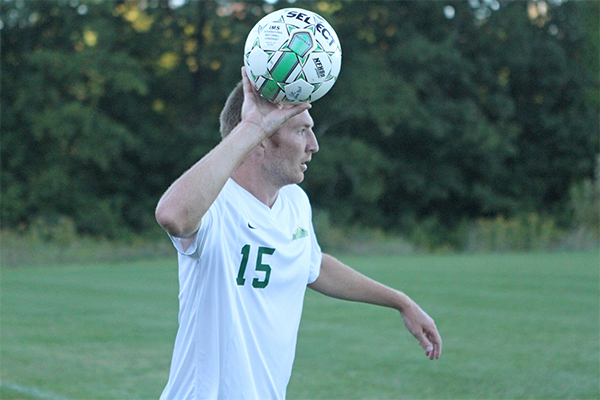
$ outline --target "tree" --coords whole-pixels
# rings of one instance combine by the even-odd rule
[[[532,18],[525,2],[504,2],[496,11],[473,9],[465,2],[453,3],[455,19],[446,19],[444,11],[445,4],[437,2],[346,2],[334,16],[344,52],[342,73],[328,100],[333,105],[322,114],[340,116],[340,123],[328,125],[327,136],[367,141],[395,166],[386,173],[386,188],[376,205],[384,219],[362,218],[364,207],[356,207],[353,213],[331,213],[346,222],[383,223],[390,228],[406,229],[423,220],[433,218],[448,228],[478,216],[513,215],[530,211],[549,212],[564,210],[570,184],[593,173],[593,162],[598,146],[598,111],[588,100],[589,88],[597,87],[597,80],[576,56],[586,46],[578,22],[587,12],[585,3],[573,2],[549,8],[543,23]],[[328,207],[351,195],[340,190],[338,198],[322,200],[325,192],[319,187],[313,189],[309,179],[306,185],[317,205],[324,204]],[[344,168],[337,168],[338,174],[343,175]],[[337,181],[352,179],[338,176]]]
[[[570,186],[592,175],[598,147],[598,2],[573,1],[553,2],[535,1],[461,2],[415,1],[298,1],[292,6],[311,9],[323,15],[336,30],[342,42],[343,64],[338,83],[312,110],[321,147],[303,184],[316,207],[329,210],[334,222],[379,226],[406,232],[428,220],[443,233],[461,223],[483,216],[511,216],[526,212],[559,213],[566,209]],[[24,1],[0,3],[2,23],[2,130],[1,169],[2,221],[5,227],[27,226],[37,219],[71,218],[80,232],[112,237],[128,232],[145,232],[155,227],[152,209],[170,183],[218,142],[218,115],[229,91],[240,78],[244,41],[252,26],[268,12],[291,5],[282,1],[274,5],[259,1],[186,1],[174,8],[169,0],[101,1]]]

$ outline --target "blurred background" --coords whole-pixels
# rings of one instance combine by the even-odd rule
[[[172,252],[170,244],[154,220],[154,208],[161,195],[175,179],[219,142],[218,116],[228,93],[240,78],[244,41],[252,26],[267,13],[285,7],[307,8],[321,14],[334,27],[342,43],[342,71],[334,88],[311,109],[321,149],[313,160],[302,185],[312,199],[317,233],[325,250],[396,252],[475,252],[517,250],[586,250],[598,248],[599,213],[599,1],[554,0],[382,1],[241,1],[149,0],[127,1],[77,0],[1,0],[1,159],[2,263],[8,265],[51,259],[67,261],[96,248],[98,258],[124,257]]]

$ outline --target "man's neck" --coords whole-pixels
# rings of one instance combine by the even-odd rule
[[[236,183],[247,191],[268,207],[271,208],[277,199],[279,192],[279,188],[270,187],[265,180],[257,178],[255,174],[248,174],[238,168],[232,175],[231,177]]]

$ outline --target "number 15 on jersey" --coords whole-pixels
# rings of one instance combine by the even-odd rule
[[[269,282],[271,272],[271,268],[269,264],[263,263],[263,255],[271,255],[275,252],[275,248],[264,247],[260,246],[258,249],[255,271],[261,271],[265,273],[264,277],[262,280],[258,278],[254,278],[252,282],[252,287],[259,289],[265,288]],[[246,280],[244,277],[250,254],[251,245],[247,244],[241,249],[242,259],[236,280],[238,285],[243,286]]]

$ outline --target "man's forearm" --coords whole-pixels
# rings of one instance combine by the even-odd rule
[[[308,287],[323,294],[340,299],[368,303],[397,309],[402,316],[405,326],[416,339],[425,351],[426,356],[432,360],[441,357],[442,341],[434,322],[420,307],[405,294],[375,281],[363,275],[330,256],[323,253],[320,274],[317,280]]]
[[[321,271],[318,279],[313,283],[309,285],[310,288],[328,296],[344,300],[354,301],[394,308],[400,311],[413,304],[412,300],[403,293],[399,291],[384,285],[367,277],[346,265],[328,254],[323,254],[322,258]]]
[[[198,230],[203,216],[214,201],[233,172],[245,158],[263,139],[264,135],[256,125],[242,123],[237,127],[218,145],[174,182],[161,198],[156,209],[156,218],[160,225],[170,234],[174,236],[184,238],[192,235]]]

